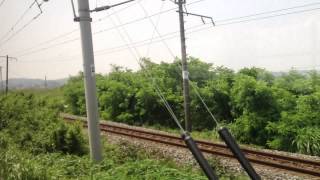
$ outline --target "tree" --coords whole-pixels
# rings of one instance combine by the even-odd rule
[[[276,121],[280,116],[275,99],[274,99],[272,91],[270,87],[268,87],[266,83],[261,81],[256,81],[253,77],[245,75],[239,74],[235,79],[234,85],[231,91],[231,96],[233,107],[233,114],[236,119],[233,129],[236,136],[240,138],[241,141],[249,143],[253,143],[262,145],[265,144],[268,138],[268,134],[265,128],[269,122]]]
[[[65,100],[68,105],[68,111],[74,114],[80,115],[84,115],[86,114],[85,97],[84,87],[83,80],[83,73],[80,72],[78,76],[70,77],[67,83],[63,88]]]
[[[310,85],[310,81],[307,81],[307,77],[304,75],[295,70],[291,70],[286,74],[284,74],[280,77],[276,79],[275,84],[276,87],[282,88],[294,94],[295,95],[305,95],[310,94],[314,91],[312,91],[312,86]]]

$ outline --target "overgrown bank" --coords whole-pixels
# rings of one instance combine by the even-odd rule
[[[79,124],[72,125],[66,124],[59,118],[58,114],[64,107],[61,99],[51,95],[58,93],[42,92],[36,92],[38,95],[31,92],[14,92],[6,96],[0,96],[0,179],[60,179],[130,179],[135,180],[146,179],[179,179],[202,180],[207,179],[200,171],[187,166],[177,165],[170,160],[164,158],[155,160],[153,154],[148,154],[143,150],[129,144],[111,145],[104,142],[104,160],[98,164],[93,164],[90,160],[87,148],[88,144]]]
[[[189,67],[192,81],[198,86],[201,95],[218,120],[230,128],[238,140],[243,143],[259,145],[269,148],[294,152],[299,152],[312,155],[320,155],[320,75],[317,71],[303,72],[293,71],[276,75],[263,69],[255,68],[245,68],[237,72],[224,67],[217,67],[194,58],[189,58]],[[121,67],[114,66],[112,72],[106,75],[98,75],[97,80],[99,107],[102,118],[129,124],[159,126],[170,128],[176,127],[171,118],[164,108],[152,85],[154,82],[158,85],[179,119],[183,119],[183,100],[179,61],[156,64],[144,58],[145,70],[132,71]],[[85,115],[84,93],[82,75],[78,76],[72,77],[64,88],[64,94],[68,106],[67,111],[77,115]],[[191,90],[191,105],[192,123],[195,130],[211,130],[215,129],[215,124],[203,106],[193,90]],[[152,74],[153,80],[144,75]]]

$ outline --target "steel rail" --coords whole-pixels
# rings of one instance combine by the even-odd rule
[[[320,177],[320,161],[309,160],[290,156],[284,155],[274,154],[270,152],[265,152],[242,147],[241,148],[250,162],[261,165],[269,166],[269,167],[281,169],[298,173]],[[100,127],[103,132],[105,132],[141,139],[146,140],[178,147],[187,148],[185,144],[182,139],[178,136],[170,134],[163,133],[144,130],[128,127],[106,123],[100,123]],[[225,144],[213,143],[208,141],[200,140],[196,140],[200,150],[203,152],[210,154],[222,156],[230,158],[234,158],[233,154],[229,150]],[[79,120],[83,121],[87,118],[66,114],[61,114],[62,118],[69,121]],[[86,127],[86,120],[84,125]]]

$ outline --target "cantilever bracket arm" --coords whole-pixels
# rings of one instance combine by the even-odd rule
[[[186,12],[182,12],[182,13],[187,15],[188,17],[188,15],[200,17],[203,23],[206,24],[205,20],[203,19],[209,19],[214,27],[215,25],[215,23],[212,17],[207,16],[193,13]],[[179,12],[181,11],[176,11]]]
[[[97,12],[110,9],[110,8],[122,5],[130,2],[134,1],[136,0],[126,0],[128,1],[121,2],[116,4],[103,6],[95,8],[96,9],[89,10],[90,14],[92,12]],[[83,19],[82,17],[82,19],[76,15],[75,7],[74,4],[73,0],[71,0],[72,10],[73,8],[74,21],[78,22],[79,21],[84,20],[88,21],[92,21],[91,17],[90,19]]]
[[[97,12],[109,9],[113,7],[114,7],[125,4],[136,0],[126,0],[128,1],[121,2],[116,4],[103,6],[95,8],[95,9],[89,11],[92,12]]]

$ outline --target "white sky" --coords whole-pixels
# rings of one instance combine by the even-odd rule
[[[224,66],[237,70],[243,67],[253,66],[266,68],[271,71],[285,71],[293,67],[300,69],[307,69],[318,68],[319,64],[319,38],[320,24],[316,20],[320,18],[320,1],[310,0],[204,0],[187,6],[189,12],[212,16],[218,26],[213,27],[209,24],[192,29],[186,32],[202,28],[206,30],[194,32],[187,34],[187,51],[189,55],[200,58],[205,61]],[[45,74],[50,79],[64,78],[76,74],[83,69],[82,64],[81,47],[80,40],[62,44],[63,42],[79,38],[81,33],[77,30],[62,38],[47,43],[43,43],[58,36],[79,29],[78,23],[74,22],[70,0],[51,0],[42,6],[44,13],[19,33],[7,42],[3,42],[36,15],[39,11],[35,5],[7,36],[5,35],[34,0],[6,0],[0,8],[0,56],[9,54],[20,60],[10,62],[10,78],[44,78]],[[91,14],[94,22],[92,26],[93,32],[98,32],[106,29],[110,30],[94,34],[93,39],[95,54],[96,72],[101,73],[107,73],[110,69],[110,64],[115,64],[135,69],[139,66],[130,51],[114,26],[145,17],[142,7],[146,8],[148,15],[176,7],[170,0],[140,0],[140,4],[135,2],[105,11]],[[156,43],[150,44],[150,39],[153,35],[154,29],[148,18],[119,28],[126,40],[128,39],[123,28],[128,32],[133,43],[145,40],[144,46],[137,47],[140,56],[150,56],[155,62],[165,61],[170,62],[174,59],[162,41],[158,41],[158,34],[154,35]],[[171,38],[165,41],[175,56],[180,56],[180,43],[179,34],[165,34],[179,31],[178,14],[173,10],[166,13],[161,14],[158,26],[159,32],[166,38]],[[304,7],[255,17],[259,18],[267,16],[309,9],[317,9],[307,12],[259,20],[226,25],[222,25],[231,21],[220,21],[226,19],[313,3],[319,3]],[[186,16],[186,29],[202,24],[202,20],[196,17]],[[121,2],[120,0],[90,0],[91,8],[101,5],[106,5]],[[155,24],[160,16],[155,16],[151,18]],[[5,61],[1,58],[0,65],[5,67]],[[187,0],[188,4],[198,0]],[[109,13],[118,12],[106,18]],[[128,9],[120,10],[128,6]]]

